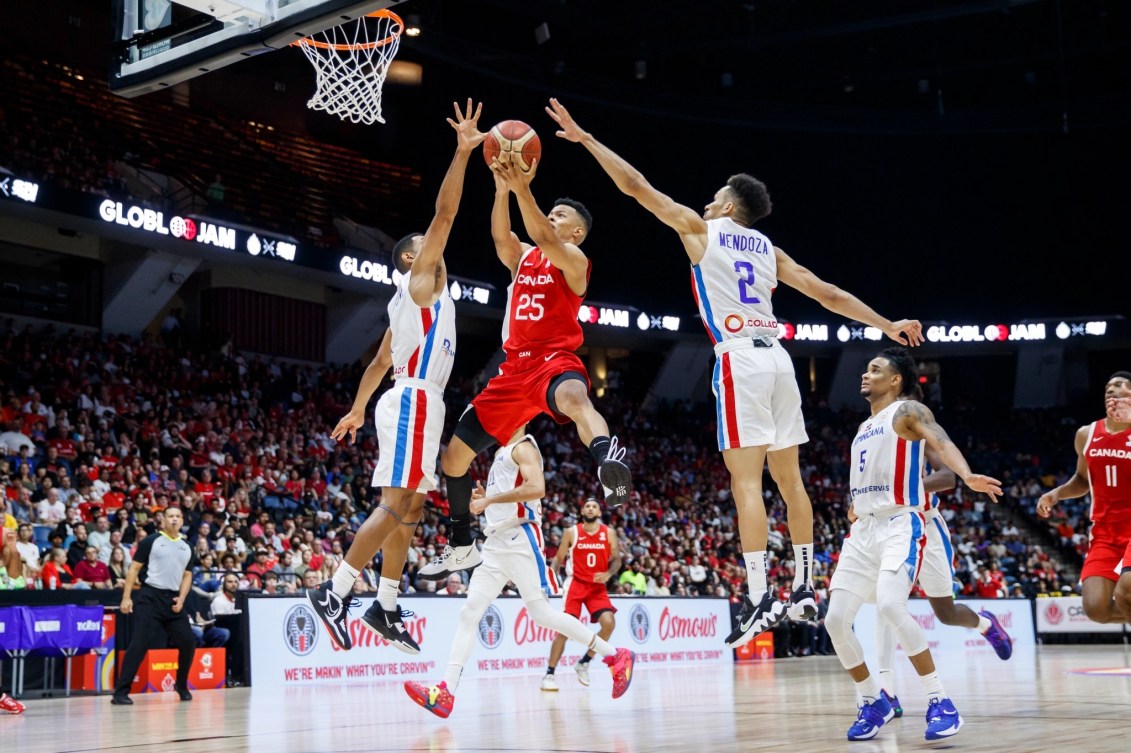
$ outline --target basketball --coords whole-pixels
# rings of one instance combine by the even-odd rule
[[[539,137],[532,127],[522,121],[514,120],[506,120],[492,127],[483,143],[483,153],[488,166],[496,156],[501,162],[515,165],[524,172],[530,170],[534,160],[541,160],[541,143]]]

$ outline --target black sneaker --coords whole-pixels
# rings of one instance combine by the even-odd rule
[[[360,603],[355,598],[344,599],[336,594],[332,589],[332,581],[327,581],[316,587],[307,591],[307,597],[313,609],[321,619],[332,641],[342,650],[348,650],[353,646],[348,630],[348,610],[355,602]]]
[[[806,621],[815,619],[818,612],[814,591],[811,586],[807,585],[792,592],[789,598],[789,603],[787,612],[790,619],[797,621]]]
[[[603,488],[606,503],[612,508],[619,507],[628,501],[631,490],[631,474],[629,468],[623,461],[627,449],[619,446],[618,439],[614,435],[611,439],[607,458],[599,465],[598,476]]]
[[[773,598],[766,591],[757,606],[752,602],[749,595],[744,596],[738,619],[738,625],[726,639],[725,644],[731,648],[736,648],[745,644],[761,633],[774,627],[786,617],[787,608],[786,604]]]
[[[412,637],[405,626],[404,618],[415,614],[411,611],[403,610],[398,606],[393,610],[385,610],[378,601],[374,600],[373,604],[363,615],[361,619],[364,625],[372,631],[385,639],[392,646],[406,653],[415,655],[420,653],[420,647]]]
[[[180,701],[192,701],[193,697],[190,692],[187,688],[176,688],[175,690],[179,697]]]

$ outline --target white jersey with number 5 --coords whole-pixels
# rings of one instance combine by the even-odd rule
[[[396,292],[388,304],[389,325],[391,330],[391,350],[393,378],[422,379],[444,389],[451,371],[456,344],[455,305],[446,285],[433,306],[419,307],[412,299],[408,289],[411,272],[401,277]]]
[[[692,266],[692,288],[702,319],[713,343],[738,338],[777,337],[779,327],[773,312],[771,297],[778,283],[775,249],[767,237],[757,230],[740,225],[726,217],[707,221],[707,242],[704,255],[698,264]]]
[[[523,502],[492,504],[485,508],[486,524],[483,531],[489,537],[503,530],[527,524],[540,528],[542,513],[541,500]],[[496,451],[495,459],[490,468],[485,493],[487,497],[493,497],[513,490],[525,483],[519,467],[512,454],[514,448],[523,442],[528,442],[538,451],[537,443],[531,435],[526,435],[518,442],[501,447]],[[539,451],[539,461],[541,465],[541,455]]]
[[[926,461],[924,440],[909,440],[899,437],[894,427],[894,419],[898,410],[906,401],[897,400],[863,422],[851,444],[850,465],[850,492],[854,511],[858,515],[888,516],[910,511],[922,511],[930,507],[930,496],[924,491],[923,480]]]

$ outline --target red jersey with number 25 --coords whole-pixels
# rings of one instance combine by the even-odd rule
[[[1122,524],[1131,523],[1131,428],[1117,433],[1107,431],[1105,419],[1101,419],[1091,426],[1084,449],[1084,457],[1088,469],[1092,500],[1091,518],[1095,523]]]
[[[556,351],[574,352],[583,345],[583,335],[578,316],[582,298],[571,290],[562,271],[551,264],[536,245],[527,250],[521,258],[508,292],[507,314],[502,331],[503,348],[509,360]],[[586,271],[587,283],[591,266],[590,261]]]
[[[575,579],[590,583],[594,582],[596,574],[606,572],[609,565],[610,551],[607,525],[602,524],[593,534],[585,532],[584,525],[580,523],[575,526],[575,540],[571,549],[572,571],[571,575]]]

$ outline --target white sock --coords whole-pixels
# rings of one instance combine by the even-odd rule
[[[382,577],[380,577],[377,599],[383,609],[387,611],[395,611],[399,590],[400,581]]]
[[[877,681],[881,688],[888,691],[890,695],[894,695],[892,692],[893,684],[893,670],[889,669],[879,669],[875,674]]]
[[[947,697],[937,671],[926,675],[921,675],[920,679],[927,693],[928,700],[935,699],[941,699]]]
[[[448,667],[443,679],[446,684],[448,691],[454,696],[461,678],[463,666],[459,664],[451,663]]]
[[[604,658],[615,654],[615,649],[606,641],[599,636],[595,634],[592,641],[588,647],[586,653],[591,650],[597,655]]]
[[[979,621],[977,628],[976,628],[978,632],[984,635],[991,629],[992,623],[985,617],[981,615],[978,615]]]
[[[762,595],[768,591],[767,582],[767,573],[768,569],[767,552],[763,551],[743,553],[747,571],[750,596],[751,601],[757,606]]]
[[[812,580],[813,544],[793,545],[795,560],[795,573],[792,588],[795,591],[804,586],[808,586]]]
[[[344,560],[339,565],[332,579],[332,589],[335,594],[344,599],[349,596],[360,573],[360,571],[354,568]]]
[[[864,703],[869,703],[879,698],[881,689],[880,685],[876,677],[870,674],[865,680],[855,683],[857,691]]]

